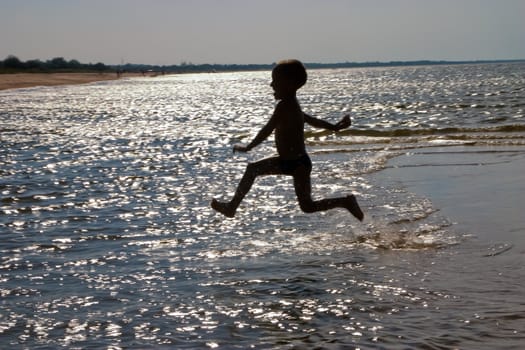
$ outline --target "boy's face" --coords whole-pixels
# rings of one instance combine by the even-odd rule
[[[274,91],[274,96],[276,100],[281,100],[287,97],[295,96],[295,90],[289,80],[274,72],[272,72],[272,80],[271,84],[270,84]]]

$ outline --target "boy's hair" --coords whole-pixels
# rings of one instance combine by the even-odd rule
[[[274,74],[285,78],[289,80],[293,83],[295,88],[298,89],[306,83],[307,79],[307,75],[306,70],[303,64],[299,60],[293,59],[288,59],[279,61],[273,70]]]

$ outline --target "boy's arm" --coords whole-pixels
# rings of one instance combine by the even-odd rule
[[[305,113],[303,113],[305,122],[314,127],[321,128],[334,131],[338,131],[342,129],[344,129],[350,126],[351,124],[350,116],[349,115],[345,115],[342,119],[342,120],[335,124],[330,123],[326,121],[318,119],[309,115]]]
[[[243,152],[247,152],[258,145],[266,139],[272,133],[275,128],[277,121],[276,113],[274,113],[266,125],[259,131],[255,137],[249,144],[245,145],[235,145],[233,149],[234,153],[236,151]]]

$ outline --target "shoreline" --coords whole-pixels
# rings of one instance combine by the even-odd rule
[[[45,86],[72,85],[82,84],[100,81],[115,80],[122,78],[144,76],[139,73],[126,73],[119,76],[116,73],[113,72],[109,73],[24,73],[0,74],[0,91],[4,90]]]
[[[525,203],[522,194],[525,190],[523,170],[525,163],[525,147],[521,146],[494,147],[488,146],[457,146],[444,148],[421,149],[410,155],[401,155],[390,160],[387,168],[374,176],[381,181],[402,183],[409,191],[425,196],[430,199],[439,211],[451,220],[456,229],[467,234],[474,235],[477,239],[487,242],[501,241],[508,242],[520,249],[525,249],[525,240],[523,236],[525,225],[520,220],[522,207]]]

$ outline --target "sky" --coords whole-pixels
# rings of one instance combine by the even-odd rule
[[[37,59],[45,60],[57,57],[76,59],[83,63],[102,62],[106,64],[137,63],[165,65],[185,63],[250,64],[267,64],[286,58],[297,58],[303,61],[324,63],[345,62],[436,60],[480,60],[525,59],[525,0],[88,0],[0,0],[0,60],[12,54],[22,60]]]

